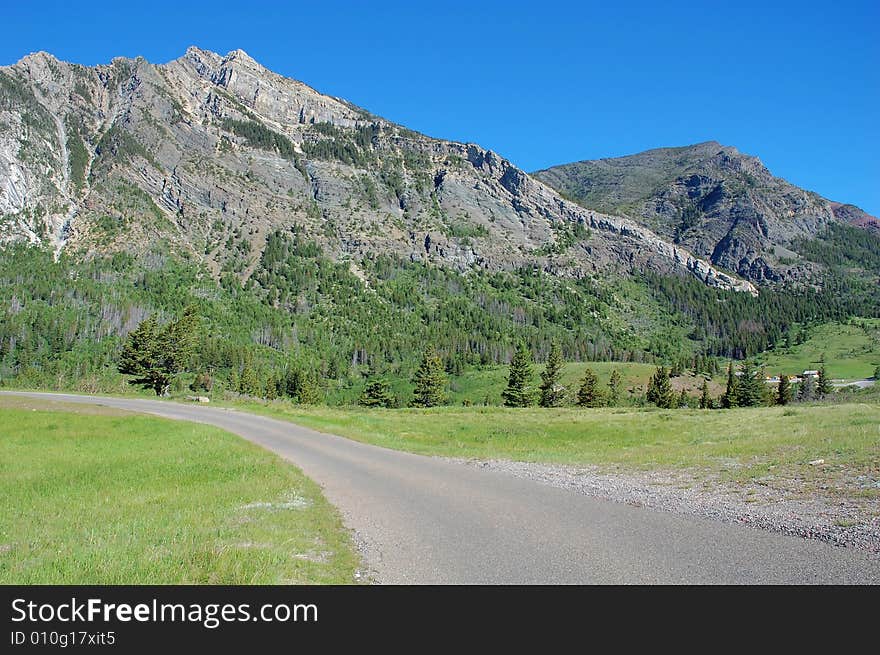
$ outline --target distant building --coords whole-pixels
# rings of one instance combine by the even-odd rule
[[[820,371],[816,370],[805,370],[802,375],[802,377],[806,378],[807,377],[818,377]]]

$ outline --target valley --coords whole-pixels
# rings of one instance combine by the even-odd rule
[[[20,583],[192,583],[225,584],[396,582],[797,582],[876,581],[880,512],[880,220],[841,198],[832,200],[775,176],[756,156],[714,141],[526,171],[490,148],[424,135],[266,68],[240,49],[220,54],[192,46],[166,64],[121,57],[95,67],[69,63],[40,51],[0,69],[0,422],[5,509],[0,527],[0,581]],[[76,510],[62,517],[52,506],[72,501]],[[590,544],[572,557],[568,544]],[[139,520],[146,505],[162,511]]]

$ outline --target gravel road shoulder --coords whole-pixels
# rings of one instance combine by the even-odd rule
[[[450,459],[480,468],[498,471],[602,499],[681,514],[687,514],[825,542],[837,546],[864,550],[880,560],[880,498],[840,498],[795,492],[755,482],[742,484],[720,480],[717,475],[696,473],[691,471],[609,471],[594,467],[558,465],[498,460],[481,461]]]

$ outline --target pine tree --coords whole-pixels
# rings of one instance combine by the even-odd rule
[[[246,363],[242,370],[239,381],[238,392],[242,394],[257,397],[262,397],[263,393],[262,385],[260,383],[258,375],[256,371],[250,363]]]
[[[506,407],[529,407],[532,403],[533,392],[531,387],[532,377],[532,355],[524,342],[520,342],[510,364],[507,388],[501,393]]]
[[[814,400],[816,392],[816,384],[815,379],[811,376],[804,376],[798,388],[797,397],[798,401],[803,402]]]
[[[699,409],[712,409],[712,400],[709,392],[708,383],[704,378],[701,390],[701,394],[699,402]]]
[[[159,327],[155,316],[150,316],[139,323],[138,327],[129,333],[122,351],[118,367],[120,373],[139,376],[129,383],[153,389],[157,395],[161,395],[168,385],[168,380],[163,376],[161,377],[154,372],[158,370],[159,365],[158,340]]]
[[[357,403],[367,407],[379,407],[392,408],[396,406],[396,399],[393,394],[389,383],[383,379],[377,379],[367,383]]]
[[[682,408],[687,408],[689,405],[689,395],[687,394],[685,389],[682,389],[678,397],[677,403],[677,407]]]
[[[750,362],[746,359],[740,366],[740,375],[737,387],[737,406],[744,407],[748,407],[757,406],[763,404],[765,390],[763,380],[758,374]]]
[[[266,380],[265,384],[264,397],[268,400],[275,400],[278,396],[278,392],[279,382],[274,371],[269,374]]]
[[[781,405],[787,405],[792,399],[792,389],[788,375],[780,375],[776,398],[776,404]]]
[[[577,396],[577,404],[582,407],[599,407],[603,405],[602,398],[599,389],[598,379],[592,369],[588,367],[584,370],[584,375]]]
[[[442,405],[446,400],[445,393],[447,378],[442,361],[433,345],[429,345],[424,352],[422,361],[414,377],[414,396],[411,404],[416,407],[431,407]]]
[[[609,387],[608,398],[608,406],[617,406],[619,402],[622,382],[621,377],[618,371],[614,369],[611,374],[610,379],[607,386]]]
[[[129,383],[151,389],[159,396],[167,395],[172,382],[176,376],[185,370],[191,358],[198,324],[198,317],[193,307],[188,307],[179,320],[171,321],[161,328],[153,315],[143,321],[128,336],[122,350],[117,368],[120,373],[135,376]]]
[[[563,363],[561,350],[557,342],[551,343],[551,348],[545,369],[541,374],[542,382],[540,386],[540,399],[539,403],[541,407],[556,407],[562,404],[564,399],[565,389],[560,383],[561,371]]]
[[[662,408],[672,408],[676,401],[675,395],[670,384],[669,373],[664,366],[660,366],[655,371],[650,381],[646,397],[648,401]]]
[[[733,363],[731,362],[728,367],[728,372],[726,389],[721,399],[722,407],[727,409],[738,407],[738,382],[734,372]]]
[[[816,394],[818,398],[822,398],[833,392],[833,387],[827,375],[824,364],[819,370],[816,388]]]

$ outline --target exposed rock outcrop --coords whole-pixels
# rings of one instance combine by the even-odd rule
[[[272,73],[239,49],[224,56],[190,47],[181,58],[158,66],[139,58],[90,68],[61,62],[41,52],[0,71],[0,240],[46,241],[80,255],[118,250],[144,254],[164,242],[167,249],[200,258],[215,272],[231,271],[246,279],[271,230],[294,227],[333,254],[353,260],[382,253],[467,270],[476,266],[492,270],[537,265],[556,274],[578,276],[647,269],[692,274],[709,285],[755,293],[753,284],[721,268],[742,271],[730,257],[748,258],[753,248],[748,232],[730,234],[731,245],[714,265],[700,240],[674,242],[672,235],[618,215],[588,210],[571,202],[495,153],[477,146],[429,138],[382,119],[341,99],[325,96],[300,82]],[[713,182],[699,178],[676,194],[708,188]],[[741,222],[761,223],[743,214]]]
[[[797,243],[820,235],[834,221],[876,229],[880,222],[853,206],[834,203],[772,175],[759,159],[714,141],[685,147],[657,149],[626,157],[571,163],[536,172],[535,176],[582,206],[624,215],[716,266],[758,283],[810,277],[817,272],[815,265],[802,259],[797,251]]]

